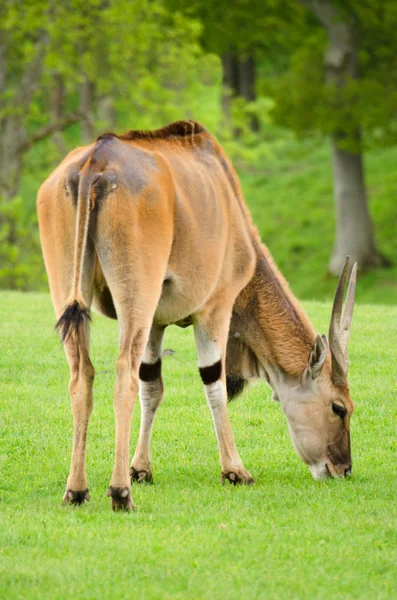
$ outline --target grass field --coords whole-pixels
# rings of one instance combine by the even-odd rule
[[[350,347],[351,391],[357,407],[352,423],[353,476],[346,481],[313,482],[307,468],[292,451],[283,414],[264,384],[259,384],[230,406],[232,424],[240,455],[256,480],[255,487],[220,486],[218,454],[212,423],[197,372],[192,330],[169,329],[165,346],[177,352],[164,360],[165,399],[156,420],[152,454],[155,485],[133,486],[133,497],[138,509],[132,514],[112,514],[106,492],[113,464],[114,422],[112,403],[117,337],[116,323],[94,316],[91,354],[96,368],[95,404],[89,432],[88,469],[91,502],[80,508],[60,506],[71,454],[71,414],[67,390],[68,370],[63,351],[52,329],[55,317],[47,294],[1,293],[0,298],[0,405],[1,409],[0,486],[0,597],[14,599],[94,599],[103,598],[172,599],[287,599],[397,598],[397,438],[396,369],[397,307],[357,305]],[[308,302],[304,305],[319,331],[327,330],[330,305]],[[132,446],[137,439],[139,408],[137,404],[133,425]]]

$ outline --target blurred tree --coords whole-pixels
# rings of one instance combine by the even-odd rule
[[[328,270],[333,274],[339,273],[347,254],[363,269],[385,265],[389,263],[376,248],[368,205],[364,178],[363,149],[370,144],[396,142],[397,80],[397,3],[393,0],[378,2],[364,0],[297,0],[309,10],[312,27],[311,35],[301,41],[303,46],[292,55],[290,71],[276,83],[276,106],[274,112],[277,121],[294,129],[301,135],[318,132],[330,135],[333,160],[334,190],[336,209],[336,239]]]
[[[197,22],[182,16],[179,12],[169,13],[162,0],[66,0],[60,3],[53,0],[3,0],[0,9],[0,286],[23,287],[28,285],[29,272],[17,267],[35,245],[34,252],[39,253],[35,236],[24,246],[21,223],[31,226],[31,220],[23,218],[24,207],[17,197],[26,153],[38,142],[81,120],[85,142],[91,141],[95,134],[96,100],[103,106],[117,94],[117,101],[141,113],[140,127],[152,126],[155,119],[164,122],[187,105],[194,94],[197,62],[201,52],[197,39],[201,30]]]
[[[240,96],[251,102],[255,97],[257,72],[261,74],[260,89],[263,94],[273,96],[276,101],[273,114],[279,124],[292,128],[301,135],[321,133],[330,136],[333,159],[334,189],[336,212],[336,239],[329,265],[330,273],[339,273],[346,254],[358,262],[362,269],[384,265],[389,263],[376,248],[366,194],[362,153],[367,144],[396,142],[397,80],[397,3],[393,0],[378,2],[371,0],[269,0],[256,4],[249,0],[236,0],[231,4],[226,1],[194,0],[187,5],[181,0],[167,0],[171,6],[182,7],[185,13],[198,17],[204,26],[201,38],[203,47],[222,56],[225,90],[223,101],[224,114],[228,115],[234,106],[242,107],[234,100]],[[251,126],[256,129],[258,103],[251,103]]]
[[[26,0],[16,3],[11,0],[5,0],[0,7],[0,195],[7,198],[15,196],[18,190],[24,155],[33,144],[76,121],[83,120],[83,140],[88,143],[94,137],[95,98],[103,99],[117,91],[118,96],[136,104],[144,111],[148,104],[151,111],[156,102],[159,114],[164,108],[163,98],[177,96],[179,101],[189,90],[189,83],[194,80],[194,73],[188,72],[201,52],[196,40],[201,30],[197,23],[182,17],[179,13],[169,14],[160,0],[125,0],[104,2],[100,0],[68,0],[62,3],[45,0]],[[80,110],[70,110],[75,104],[76,93],[80,95]]]
[[[95,83],[85,75],[80,84],[80,110],[84,117],[82,120],[82,140],[84,144],[88,144],[92,142],[95,134],[94,117],[95,91]]]
[[[267,0],[261,3],[250,0],[235,0],[232,4],[226,0],[194,0],[188,4],[181,0],[166,0],[170,7],[183,10],[185,14],[199,19],[203,26],[201,41],[204,50],[218,54],[222,58],[224,87],[222,104],[225,116],[229,119],[234,99],[243,99],[251,109],[247,114],[251,127],[254,131],[258,130],[259,122],[254,106],[257,95],[257,83],[258,69],[264,62],[277,65],[286,60],[288,55],[298,42],[302,29],[306,27],[304,12],[297,4],[295,0]]]
[[[0,197],[6,200],[13,198],[17,193],[20,181],[24,154],[36,142],[67,126],[80,118],[77,113],[72,112],[64,116],[62,120],[55,122],[48,117],[46,124],[31,130],[30,120],[37,107],[34,102],[43,73],[45,59],[51,45],[50,20],[53,16],[53,12],[44,1],[36,1],[16,3],[6,0],[0,7],[0,165]]]
[[[230,100],[234,98],[242,97],[246,102],[254,102],[256,99],[256,66],[253,54],[245,54],[244,58],[240,58],[236,49],[232,51],[222,53],[223,79],[223,88],[222,103],[224,114],[230,120],[231,113]],[[259,126],[258,116],[254,114],[249,116],[250,126],[253,131],[258,131]]]
[[[55,124],[59,123],[62,119],[63,113],[64,96],[65,92],[63,78],[58,72],[54,72],[52,88],[49,91],[51,99],[51,112],[52,122]],[[53,139],[57,148],[61,154],[65,154],[66,149],[61,130],[56,130],[53,135]]]

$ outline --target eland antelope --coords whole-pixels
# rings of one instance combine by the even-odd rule
[[[236,483],[253,483],[252,477],[244,467],[234,442],[228,415],[228,396],[237,395],[250,378],[265,378],[286,415],[292,440],[299,455],[308,464],[314,477],[343,476],[351,472],[350,419],[353,409],[347,378],[347,343],[353,310],[356,266],[352,271],[344,312],[341,316],[348,266],[347,261],[338,285],[332,313],[329,337],[317,335],[259,238],[242,197],[239,180],[221,146],[199,123],[183,120],[152,132],[130,131],[121,135],[110,133],[101,136],[91,145],[73,150],[40,187],[37,203],[42,248],[60,333],[70,368],[70,392],[74,425],[72,461],[63,502],[80,504],[89,498],[86,471],[86,444],[88,423],[92,409],[94,371],[89,352],[90,307],[111,318],[119,319],[119,342],[114,399],[116,423],[115,462],[108,492],[114,509],[133,509],[130,490],[131,480],[151,481],[150,444],[154,416],[164,394],[161,373],[162,342],[165,329],[170,324],[194,327],[199,369],[214,422],[220,452],[221,478]],[[139,385],[142,412],[139,439],[131,465],[129,461],[131,419]]]

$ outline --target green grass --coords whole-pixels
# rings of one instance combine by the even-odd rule
[[[218,454],[212,423],[197,372],[192,330],[168,329],[165,346],[177,352],[164,360],[165,398],[156,420],[153,442],[154,486],[133,486],[133,497],[138,509],[132,514],[112,514],[106,492],[113,464],[114,422],[112,403],[118,325],[95,315],[92,339],[92,356],[96,369],[95,404],[89,432],[88,467],[91,502],[79,508],[61,506],[71,452],[71,414],[67,391],[68,369],[61,345],[53,332],[54,316],[48,294],[0,294],[0,379],[1,433],[0,456],[0,597],[32,599],[167,598],[193,599],[288,598],[372,599],[395,598],[397,586],[397,545],[396,460],[397,456],[395,342],[397,335],[397,307],[357,305],[350,348],[352,398],[357,402],[352,427],[353,477],[345,481],[313,482],[307,468],[293,452],[282,413],[264,384],[257,385],[229,407],[234,433],[244,463],[256,479],[255,487],[220,486]],[[304,305],[319,331],[327,330],[330,305],[309,301]],[[132,444],[137,440],[139,409],[138,404],[133,421]]]

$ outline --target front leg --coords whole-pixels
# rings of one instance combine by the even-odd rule
[[[221,472],[221,479],[222,483],[227,479],[234,484],[240,483],[251,484],[253,480],[250,474],[244,467],[234,442],[228,412],[228,403],[226,387],[225,360],[227,338],[230,319],[230,312],[223,309],[219,309],[201,316],[195,323],[195,337],[198,354],[199,368],[200,374],[205,387],[206,398],[212,414],[220,452]]]

